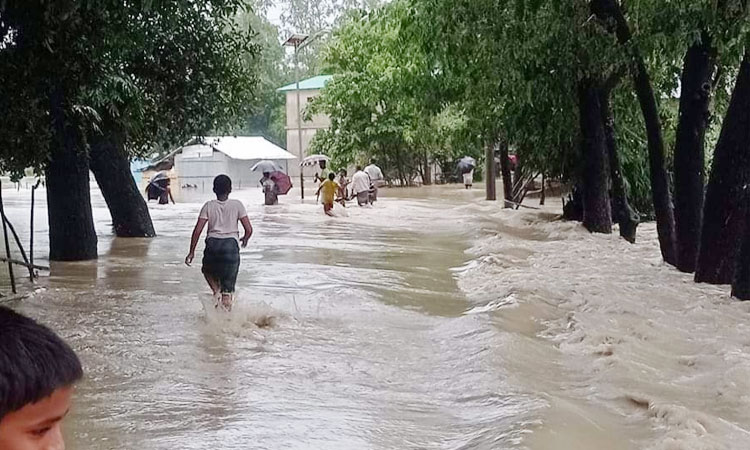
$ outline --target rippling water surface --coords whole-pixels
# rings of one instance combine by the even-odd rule
[[[717,449],[750,449],[750,353],[750,308],[730,300],[723,289],[698,286],[660,263],[652,225],[641,227],[642,242],[633,247],[614,237],[590,236],[575,225],[554,221],[554,206],[543,212],[510,212],[481,201],[481,192],[445,187],[391,191],[373,208],[349,207],[336,218],[324,217],[320,207],[288,196],[280,206],[264,207],[258,190],[233,193],[247,205],[256,233],[242,256],[236,310],[228,317],[203,306],[210,298],[199,268],[182,264],[196,216],[207,195],[184,193],[178,206],[150,206],[159,237],[152,239],[112,239],[107,210],[99,195],[93,190],[100,254],[98,262],[55,264],[32,295],[11,305],[53,326],[80,352],[86,371],[67,430],[69,448],[76,449]],[[4,192],[10,217],[28,240],[28,191]],[[46,254],[46,210],[37,210],[37,246]]]

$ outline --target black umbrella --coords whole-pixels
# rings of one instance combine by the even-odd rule
[[[472,171],[476,166],[476,159],[467,156],[460,159],[457,164],[457,170],[462,174],[468,173]]]
[[[168,179],[168,176],[166,172],[164,171],[162,171],[158,173],[151,179],[151,182],[155,182]]]

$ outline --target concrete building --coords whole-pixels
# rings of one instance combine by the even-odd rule
[[[323,114],[316,114],[308,121],[304,120],[301,127],[302,135],[302,144],[300,152],[297,113],[297,83],[292,83],[277,90],[286,94],[286,117],[287,151],[302,159],[308,155],[307,148],[318,130],[330,128],[330,120],[328,116]],[[304,113],[305,109],[310,101],[320,94],[321,90],[332,77],[324,75],[299,81],[300,110]],[[299,176],[299,167],[290,167],[289,176]]]
[[[233,189],[256,188],[263,173],[250,171],[252,167],[261,160],[272,160],[284,171],[289,173],[290,169],[300,166],[297,157],[262,137],[226,136],[210,136],[199,139],[194,139],[184,146],[178,148],[161,160],[156,162],[146,170],[152,169],[154,174],[161,170],[167,171],[176,190],[186,185],[195,188],[201,192],[211,192],[213,179],[216,175],[226,174],[233,180]],[[151,177],[145,176],[146,180]]]

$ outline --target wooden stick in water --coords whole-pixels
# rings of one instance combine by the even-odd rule
[[[20,251],[22,257],[26,264],[31,264],[28,258],[17,233],[11,222],[5,217],[4,219],[13,236]],[[34,276],[33,269],[29,266],[28,268],[31,281],[33,282]]]
[[[35,192],[40,184],[41,180],[40,178],[32,188],[31,197],[31,202],[30,225],[30,242],[29,257],[29,261],[33,271],[34,253],[34,218],[35,196]],[[32,283],[34,279],[32,276]]]
[[[49,271],[51,269],[47,266],[45,266],[36,264],[32,264],[12,258],[8,258],[0,256],[0,262],[8,262],[9,264],[13,264],[25,267],[30,267],[34,269],[41,270]]]
[[[9,242],[7,226],[6,227],[7,220],[5,216],[3,203],[2,196],[2,187],[0,182],[0,217],[2,218],[4,235],[5,246],[7,258],[9,260],[11,259],[10,247]],[[17,293],[12,263],[8,261],[8,266],[11,283],[11,286],[13,294]]]

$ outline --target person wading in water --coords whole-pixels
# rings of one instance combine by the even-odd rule
[[[203,259],[202,271],[209,286],[212,290],[217,307],[222,306],[226,311],[231,311],[234,291],[240,263],[239,245],[246,247],[253,232],[252,226],[248,218],[244,205],[239,200],[230,200],[228,197],[232,189],[231,179],[225,175],[218,175],[213,182],[213,190],[217,198],[206,203],[201,209],[197,223],[192,234],[189,254],[185,257],[185,262],[189,267],[193,260],[196,247],[204,228],[208,223],[208,230]],[[244,236],[239,238],[238,222],[242,224],[244,231]]]

